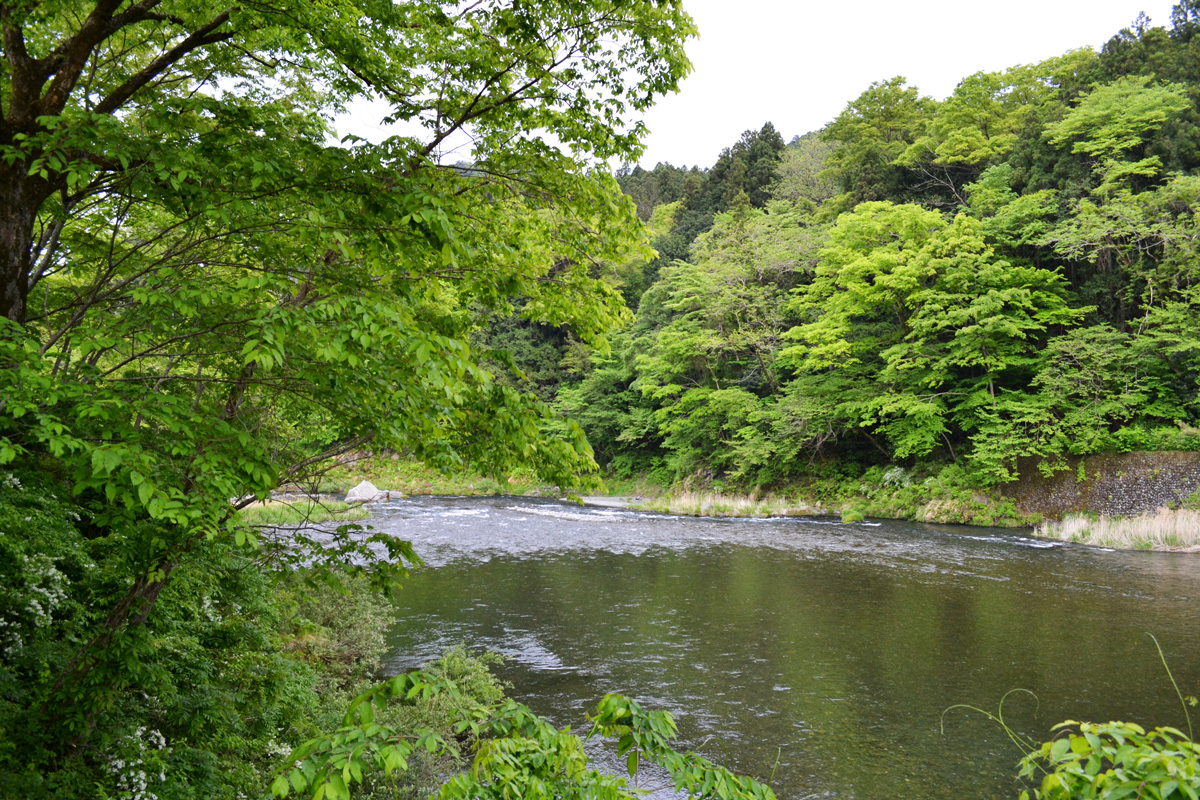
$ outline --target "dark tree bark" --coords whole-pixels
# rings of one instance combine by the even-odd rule
[[[154,12],[162,0],[143,0],[126,5],[125,0],[97,0],[74,34],[67,36],[41,58],[28,53],[21,16],[13,3],[0,1],[0,41],[9,72],[8,86],[0,84],[0,94],[7,94],[8,110],[0,122],[0,151],[21,149],[23,139],[47,132],[39,118],[61,116],[95,51],[117,32],[142,23],[159,23],[175,27],[174,34],[182,37],[120,85],[110,87],[93,111],[110,115],[125,106],[139,90],[169,72],[174,65],[195,50],[232,39],[233,33],[223,29],[231,18],[227,9],[192,31],[182,28],[183,21]],[[66,184],[61,176],[28,175],[30,165],[43,153],[34,146],[24,156],[10,163],[0,161],[0,316],[23,325],[27,317],[27,304],[33,260],[34,234],[38,213],[46,199]],[[103,151],[83,154],[102,161]]]
[[[0,316],[22,325],[26,318],[33,235],[37,213],[53,189],[45,180],[26,177],[19,163],[17,168],[0,170]]]

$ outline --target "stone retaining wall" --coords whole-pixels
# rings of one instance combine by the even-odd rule
[[[1021,479],[1002,487],[1003,496],[1012,498],[1020,511],[1027,514],[1039,514],[1049,518],[1058,518],[1068,513],[1089,512],[1110,515],[1136,515],[1178,503],[1200,489],[1200,452],[1134,452],[1128,453],[1102,454],[1064,459],[1068,467],[1048,478],[1039,471],[1035,458],[1019,463]]]

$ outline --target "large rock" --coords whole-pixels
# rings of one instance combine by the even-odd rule
[[[345,498],[345,502],[352,503],[382,502],[390,499],[390,493],[382,491],[375,486],[370,482],[364,480],[348,492]]]

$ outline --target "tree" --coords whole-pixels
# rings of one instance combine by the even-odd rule
[[[827,159],[843,190],[857,202],[882,200],[895,197],[905,189],[908,176],[903,166],[896,163],[923,133],[936,104],[931,98],[921,96],[917,88],[908,86],[904,77],[896,77],[886,81],[873,83],[840,114],[823,132],[822,137],[838,145]]]
[[[818,205],[837,194],[837,186],[827,169],[827,161],[834,148],[831,143],[823,139],[815,132],[793,138],[783,154],[779,168],[779,178],[770,191],[774,199],[787,201],[794,204],[805,201]]]
[[[1131,184],[1142,186],[1154,181],[1162,171],[1163,163],[1159,155],[1146,152],[1151,136],[1181,112],[1191,107],[1185,87],[1173,84],[1157,85],[1148,77],[1124,77],[1110,84],[1098,87],[1086,96],[1060,121],[1047,127],[1043,135],[1053,145],[1061,147],[1071,143],[1071,152],[1088,158],[1101,183],[1092,194],[1107,196]]]
[[[586,0],[460,4],[422,0],[400,4],[347,0],[245,6],[161,0],[0,4],[5,57],[0,72],[0,462],[48,475],[86,518],[69,535],[102,545],[111,580],[90,597],[109,606],[79,618],[74,651],[17,669],[30,686],[22,712],[27,735],[58,754],[84,744],[114,699],[136,682],[146,622],[181,564],[207,569],[196,553],[246,535],[229,524],[234,508],[320,469],[332,455],[368,445],[407,450],[448,469],[467,460],[498,471],[525,463],[565,486],[592,461],[580,429],[553,438],[547,406],[494,380],[468,342],[481,312],[520,313],[594,343],[625,313],[618,294],[590,273],[598,262],[625,258],[641,248],[633,209],[600,167],[611,158],[636,158],[642,129],[627,118],[676,85],[688,67],[681,43],[695,31],[678,3]],[[404,132],[381,142],[332,142],[332,118],[359,95],[384,100]],[[468,164],[446,164],[461,140],[471,142]]]
[[[345,0],[251,8],[181,2],[100,0],[77,9],[9,1],[0,6],[6,56],[2,73],[6,115],[0,128],[0,184],[5,202],[0,220],[0,316],[22,323],[28,291],[55,258],[55,227],[48,226],[43,241],[33,239],[47,200],[60,195],[64,216],[98,193],[157,167],[161,182],[197,183],[185,167],[165,160],[167,153],[185,153],[194,142],[157,136],[169,114],[194,114],[224,123],[222,130],[253,137],[255,121],[247,105],[266,100],[326,117],[355,95],[371,93],[394,105],[393,118],[416,122],[426,135],[393,141],[390,156],[395,178],[417,173],[459,131],[474,132],[476,160],[554,155],[532,135],[541,129],[554,134],[565,146],[601,159],[635,152],[641,127],[624,128],[623,110],[644,108],[654,96],[674,87],[687,64],[677,41],[691,32],[690,22],[672,5],[610,8],[606,3],[498,4],[460,10],[434,2],[385,5]],[[624,73],[635,66],[641,78],[624,93]]]
[[[963,79],[949,98],[937,105],[923,134],[897,160],[922,177],[924,186],[945,204],[964,205],[963,184],[977,177],[986,166],[999,163],[1008,156],[1023,134],[1041,129],[1044,119],[1059,112],[1063,104],[1062,96],[1097,60],[1092,50],[1078,50],[1037,64],[1014,67],[1003,72],[976,73]]]
[[[811,284],[797,291],[794,303],[798,315],[814,320],[795,327],[786,335],[797,342],[779,355],[807,373],[842,372],[871,383],[871,389],[843,407],[842,413],[888,437],[897,457],[923,456],[945,442],[953,455],[950,436],[975,427],[978,407],[993,403],[1007,376],[1033,372],[1039,338],[1055,327],[1072,325],[1084,312],[1068,307],[1065,280],[1052,270],[1014,264],[998,256],[984,236],[982,223],[961,214],[948,223],[940,214],[911,205],[867,203],[838,219]]]
[[[711,228],[716,214],[729,210],[743,192],[751,204],[761,209],[770,197],[770,188],[776,179],[782,154],[786,147],[782,138],[769,121],[758,131],[746,130],[735,144],[723,150],[712,168],[703,174],[697,170],[688,174],[682,185],[682,204],[674,216],[674,225],[670,234],[655,245],[664,256],[662,263],[669,263],[671,259],[687,259],[689,247],[698,236]]]

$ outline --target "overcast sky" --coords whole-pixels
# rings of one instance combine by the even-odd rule
[[[694,69],[677,94],[664,97],[644,118],[650,130],[641,164],[648,169],[663,160],[679,166],[711,167],[722,149],[734,143],[743,131],[771,121],[786,139],[824,127],[872,82],[902,75],[923,92],[942,100],[967,75],[1040,61],[1083,46],[1097,49],[1144,10],[1155,25],[1169,26],[1173,0],[835,0],[683,0],[701,32],[687,47]],[[389,110],[383,103],[359,101],[337,120],[337,130],[377,141],[404,128],[385,128],[379,121]],[[464,139],[454,141],[440,157],[450,161],[469,158],[469,143]]]
[[[695,69],[676,95],[664,97],[644,118],[651,131],[641,164],[648,168],[662,160],[677,165],[712,166],[721,149],[733,143],[743,131],[771,121],[786,139],[824,126],[872,82],[901,74],[927,94],[944,99],[965,75],[1039,61],[1082,46],[1097,49],[1144,10],[1155,25],[1169,26],[1172,0],[841,0],[684,0],[701,33],[687,48]]]

